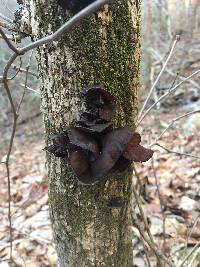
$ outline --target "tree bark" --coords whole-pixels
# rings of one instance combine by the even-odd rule
[[[101,85],[115,96],[119,107],[118,114],[114,121],[114,126],[127,125],[134,127],[138,109],[138,97],[140,54],[139,36],[140,0],[116,0],[80,23],[71,33],[66,33],[61,40],[43,46],[38,49],[38,60],[40,76],[42,81],[41,92],[42,108],[46,133],[46,141],[49,133],[58,133],[68,128],[79,116],[83,109],[83,101],[80,94],[82,88],[94,85]],[[94,186],[82,186],[78,184],[69,166],[63,160],[47,154],[50,215],[60,267],[108,266],[132,267],[133,263],[130,227],[131,223],[131,185],[132,173],[131,169],[120,175],[115,175],[108,177]],[[23,0],[23,13],[27,12],[33,35],[38,39],[56,30],[70,17],[69,13],[58,7],[56,1],[51,1],[33,0]],[[122,207],[118,209],[108,207],[108,204],[113,197],[120,197],[122,201]]]

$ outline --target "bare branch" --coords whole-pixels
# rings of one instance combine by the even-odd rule
[[[162,132],[156,139],[155,142],[154,142],[148,146],[150,147],[156,144],[161,138],[169,129],[170,128],[174,125],[174,123],[181,119],[196,113],[199,113],[200,111],[200,110],[196,110],[189,112],[179,116],[173,119],[171,122]]]
[[[16,35],[12,34],[9,34],[11,35],[6,34],[7,39],[14,42],[16,41],[20,41],[22,39],[20,37],[15,34]],[[3,38],[0,34],[0,38],[3,39]]]
[[[18,115],[21,107],[21,105],[22,103],[24,98],[27,87],[28,77],[28,73],[30,66],[31,59],[33,54],[33,49],[31,52],[27,66],[26,65],[25,80],[24,89],[20,100],[16,111]]]
[[[62,33],[68,32],[82,20],[88,16],[95,12],[104,5],[112,1],[110,0],[97,0],[91,4],[72,17],[72,18],[63,25],[54,33],[41,39],[37,40],[37,41],[30,44],[21,49],[20,50],[20,54],[23,54],[35,48],[45,44],[49,43],[58,39],[64,34]]]
[[[142,108],[141,109],[140,113],[139,114],[139,119],[141,118],[142,114],[145,109],[150,98],[155,88],[155,87],[160,79],[160,78],[162,75],[172,55],[176,45],[179,40],[179,36],[176,36],[176,37],[173,43],[168,56],[159,74],[153,84],[145,101]]]
[[[7,80],[8,71],[11,65],[18,56],[18,54],[14,53],[9,60],[4,68],[2,79],[3,84],[4,82],[4,87],[5,87],[11,107],[14,118],[18,116],[17,115],[14,103],[12,97],[10,90],[8,86],[8,78]]]
[[[147,220],[147,219],[144,213],[141,202],[140,198],[136,190],[134,185],[133,184],[133,188],[132,188],[135,199],[140,212],[140,214],[144,223],[145,229],[147,232],[152,243],[153,242],[154,244],[154,241],[151,233],[150,230]]]
[[[144,261],[146,266],[147,264],[147,267],[151,267],[151,265],[148,253],[148,248],[145,243],[143,238],[141,237],[140,236],[140,240],[142,244],[144,250],[147,263],[146,265],[145,259]]]
[[[9,31],[15,32],[19,32],[19,30],[17,30],[15,26],[9,23],[2,21],[0,21],[0,26],[8,30]]]
[[[197,225],[198,221],[199,223],[200,215],[198,215],[195,219],[193,224],[190,230],[190,231],[187,232],[186,240],[185,245],[185,249],[184,247],[183,254],[181,255],[186,255],[187,251],[189,238],[190,238],[194,230]],[[180,261],[180,256],[179,259]]]
[[[18,105],[17,109],[16,113],[17,112],[18,115],[21,107],[21,103],[22,104],[24,98],[27,86],[28,76],[28,74],[29,66],[26,67],[27,70],[25,75],[26,75],[24,87],[23,91],[22,96]]]
[[[17,54],[19,54],[19,50],[13,45],[7,37],[3,30],[2,30],[0,26],[0,33],[7,44],[10,49]]]
[[[162,64],[163,65],[164,63],[162,58],[160,54],[155,49],[151,48],[151,51],[154,53],[151,53],[155,56],[154,57],[158,58],[158,62],[157,62],[153,65],[158,65]],[[166,67],[165,70],[169,75],[173,77],[177,77],[178,79],[183,80],[185,79],[185,77],[180,75],[176,76],[178,75]],[[200,87],[194,80],[190,79],[191,80],[186,81],[195,87],[199,89],[200,89]],[[199,62],[199,59],[198,60]]]
[[[8,196],[8,219],[9,223],[10,239],[10,259],[12,262],[12,229],[11,210],[11,186],[10,175],[9,162],[14,140],[16,129],[18,116],[9,87],[8,85],[7,74],[10,65],[9,63],[11,62],[8,62],[4,68],[3,79],[4,86],[6,90],[11,107],[13,115],[13,122],[10,140],[9,142],[8,149],[5,162],[7,175]],[[17,56],[17,54],[14,54],[11,59],[14,60]]]
[[[190,154],[180,152],[171,150],[167,148],[166,148],[160,144],[158,143],[153,144],[156,145],[160,147],[169,153],[176,154],[177,155],[189,157],[194,158],[200,160],[200,157],[195,156]]]
[[[180,267],[184,266],[184,264],[189,258],[200,246],[200,240],[191,250],[185,257],[182,262],[177,266]]]
[[[196,250],[195,248],[195,251],[191,253],[194,254],[190,256],[192,256],[192,258],[189,264],[188,263],[188,267],[193,267],[194,265],[193,264],[195,260],[199,254],[200,250],[200,248],[199,246]]]
[[[146,111],[140,118],[137,123],[137,128],[140,125],[143,120],[156,105],[164,99],[170,94],[174,92],[177,88],[185,82],[192,78],[194,76],[200,73],[200,70],[198,70],[196,71],[190,75],[180,82],[175,86],[169,90],[159,98],[158,99],[154,104],[149,107]]]
[[[15,74],[11,77],[8,79],[6,80],[12,80],[17,76],[20,71],[20,67],[22,66],[22,62],[21,57],[19,57],[20,61],[20,64],[19,69],[17,69]]]
[[[27,70],[23,68],[21,68],[21,67],[14,64],[12,64],[13,69],[18,70],[21,72],[25,72],[25,74]],[[37,73],[33,72],[29,70],[28,73],[29,74],[36,77],[37,78],[39,78]]]
[[[17,33],[21,33],[22,34],[26,37],[28,36],[32,36],[31,33],[32,32],[24,31],[18,30],[20,29],[15,26],[15,25],[7,23],[8,22],[0,21],[0,27],[2,27],[8,30],[9,31]],[[21,37],[22,39],[22,36]],[[18,38],[19,40],[19,37]]]
[[[133,218],[133,221],[135,226],[138,230],[140,233],[140,234],[144,240],[154,252],[157,257],[158,258],[162,259],[165,262],[171,267],[176,267],[174,263],[169,260],[158,248],[154,243],[153,244],[147,235],[146,235],[140,225],[140,223]],[[180,265],[179,267],[181,267]]]
[[[143,186],[140,179],[139,174],[136,169],[135,164],[133,164],[133,170],[135,175],[137,179],[137,182],[135,188],[136,186],[136,189],[139,193],[140,196],[142,191]]]
[[[185,249],[186,249],[188,245],[188,241],[192,234],[194,230],[197,225],[198,222],[200,218],[200,213],[195,219],[193,224],[190,230],[187,235],[186,240]]]
[[[40,92],[36,90],[31,88],[28,86],[26,86],[26,89],[35,93],[39,95],[40,95]],[[24,84],[19,84],[24,87],[26,85]],[[29,73],[29,72],[28,71],[28,73]]]
[[[0,13],[0,18],[1,18],[9,23],[11,23],[12,25],[13,21],[13,20],[5,16],[4,14]]]
[[[162,215],[163,232],[163,250],[165,254],[166,241],[165,234],[166,234],[165,227],[165,221],[166,217],[164,211],[165,208],[161,193],[160,192],[159,184],[156,171],[154,164],[154,160],[155,159],[151,158],[151,162],[153,171],[153,173],[155,180],[157,192],[159,200],[161,213]]]
[[[155,243],[149,227],[148,222],[143,209],[142,206],[141,200],[134,185],[133,186],[132,188],[134,196],[136,201],[136,203],[139,209],[142,220],[144,224],[145,229],[148,235],[151,242],[151,243],[155,245]],[[138,180],[139,180],[139,176],[135,168],[135,165],[134,167],[135,175],[136,175]],[[160,259],[161,258],[157,257],[157,253],[156,255],[159,266],[162,265],[160,261]],[[154,253],[154,250],[153,251]]]

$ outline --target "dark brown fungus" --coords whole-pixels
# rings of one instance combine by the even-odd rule
[[[67,143],[67,137],[63,134],[50,134],[49,137],[49,139],[52,143],[52,145],[45,147],[43,150],[53,154],[57,157],[66,157],[68,156]]]
[[[78,151],[76,151],[71,153],[69,160],[69,162],[76,176],[79,183],[85,185],[91,185],[95,183],[96,181],[94,177],[92,175],[90,170],[90,166],[88,158],[86,153],[82,150]]]
[[[133,137],[132,138],[126,146],[124,151],[123,156],[124,157],[129,160],[132,161],[139,162],[143,162],[147,161],[152,157],[153,153],[154,152],[150,149],[147,149],[140,145],[139,144],[141,141],[141,137],[139,133],[134,133]]]
[[[91,126],[95,124],[97,119],[98,119],[98,116],[89,112],[83,112],[80,117],[80,118],[79,122],[83,123],[87,126]]]
[[[69,162],[76,175],[79,176],[86,171],[89,166],[89,162],[86,153],[82,150],[78,151],[76,151],[72,152],[69,158]]]
[[[138,145],[141,141],[141,137],[139,133],[135,132],[134,133],[131,139],[126,145],[125,150],[129,150]]]
[[[102,144],[100,145],[102,146],[101,153],[100,157],[93,163],[91,164],[91,168],[92,172],[97,179],[101,178],[109,172],[115,164],[122,154],[124,150],[126,145],[131,139],[133,135],[133,131],[134,130],[129,127],[120,127],[122,128],[113,129],[112,131],[107,134],[102,136],[101,139]]]
[[[95,1],[93,0],[58,0],[58,5],[60,5],[63,9],[68,10],[72,12],[74,14],[78,12],[82,9],[85,8],[85,7]]]
[[[77,146],[83,148],[81,149],[87,150],[93,153],[96,160],[97,157],[98,159],[99,154],[99,150],[97,142],[96,142],[94,137],[88,133],[81,131],[82,130],[77,128],[73,127],[75,128],[70,128],[68,131],[68,136],[70,143],[71,143]]]
[[[92,133],[90,134],[95,133],[97,134],[104,133],[111,130],[112,126],[112,123],[110,122],[106,122],[108,123],[100,124],[95,124],[89,127],[85,126],[84,124],[78,123],[76,124],[76,128],[78,128],[82,130],[83,132]]]
[[[153,151],[151,149],[147,149],[140,145],[136,145],[138,146],[134,147],[130,150],[124,152],[123,155],[125,158],[131,161],[138,162],[145,162],[149,160],[153,155]]]
[[[103,132],[109,128],[113,124],[110,122],[108,122],[104,120],[100,119],[99,119],[92,114],[91,114],[88,112],[84,112],[81,116],[79,120],[78,122],[77,120],[76,127],[77,127],[81,129],[86,132],[93,133],[99,133]]]
[[[116,107],[115,98],[108,92],[104,89],[100,87],[96,86],[97,87],[92,87],[86,90],[85,90],[84,94],[86,99],[86,106],[88,111],[98,116],[98,118],[102,119],[106,121],[111,121],[114,116],[116,112]]]
[[[120,157],[115,164],[112,169],[111,172],[120,172],[120,173],[124,171],[130,167],[132,163],[133,162],[129,160],[122,156],[120,156]]]
[[[79,120],[75,123],[75,127],[70,128],[62,134],[52,134],[48,137],[52,144],[44,148],[44,150],[55,155],[57,157],[62,157],[68,161],[76,176],[79,183],[85,185],[92,185],[102,179],[108,174],[112,172],[121,172],[129,168],[132,162],[143,162],[148,160],[153,156],[153,151],[140,145],[141,137],[139,133],[137,133],[131,128],[127,126],[113,129],[111,121],[116,112],[117,107],[116,106],[115,99],[111,94],[100,87],[96,86],[88,89],[83,92],[86,104],[86,111],[82,113]],[[119,204],[111,204],[109,205],[115,207]]]
[[[110,208],[114,208],[118,209],[122,207],[123,205],[123,201],[121,197],[114,197],[108,202],[107,206]]]

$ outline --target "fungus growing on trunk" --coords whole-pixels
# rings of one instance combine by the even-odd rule
[[[79,119],[75,124],[75,126],[60,134],[51,134],[48,139],[53,143],[43,149],[57,157],[66,158],[77,178],[78,182],[84,185],[92,185],[103,179],[111,172],[123,172],[129,167],[133,161],[138,162],[144,162],[149,160],[153,156],[153,151],[140,145],[141,137],[139,133],[134,132],[134,130],[127,126],[116,128],[112,127],[112,120],[116,113],[117,107],[115,99],[111,94],[101,87],[93,87],[83,91],[83,96],[85,97],[86,111],[81,114]]]
[[[93,0],[58,0],[58,2],[57,2],[59,6],[60,6],[64,9],[70,11],[74,14],[78,12],[82,9],[84,8],[93,2],[95,1]]]

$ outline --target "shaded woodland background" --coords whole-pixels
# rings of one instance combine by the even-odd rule
[[[199,75],[196,75],[180,86],[175,92],[167,97],[152,110],[142,122],[138,129],[143,136],[145,145],[156,143],[151,147],[155,151],[153,160],[144,164],[135,164],[136,173],[139,180],[138,191],[141,195],[140,199],[143,210],[147,217],[150,229],[155,241],[166,255],[176,261],[183,259],[188,252],[193,251],[183,266],[195,267],[200,266],[200,251],[199,247],[200,227],[200,165],[200,113],[197,112],[178,120],[159,138],[158,137],[174,119],[187,113],[200,110],[200,90]],[[56,266],[56,258],[48,214],[48,204],[45,163],[45,153],[41,150],[45,146],[43,133],[42,114],[40,110],[39,79],[37,75],[37,65],[34,53],[31,58],[31,66],[28,78],[28,86],[18,122],[18,126],[11,161],[11,172],[12,216],[14,233],[13,250],[13,256],[16,266]],[[156,87],[148,105],[152,105],[163,94],[186,77],[200,69],[200,1],[168,0],[142,0],[141,73],[140,105],[144,102],[168,55],[174,39],[178,39],[169,62]],[[9,266],[7,260],[9,252],[9,230],[7,216],[8,205],[7,198],[7,183],[5,166],[0,164],[0,267]],[[12,124],[12,114],[2,85],[0,83],[0,158],[2,163],[5,157]],[[131,227],[133,236],[133,249],[135,257],[135,267],[156,266],[157,260],[150,247],[144,243],[133,220]],[[22,58],[21,70],[12,83],[11,87],[16,104],[21,96],[25,79],[25,75],[23,71],[28,63],[30,55]],[[0,1],[0,7],[1,13],[12,19],[18,5],[12,1]],[[10,53],[2,39],[0,39],[0,68],[1,72],[9,57]],[[133,197],[133,205],[135,209],[133,216],[143,224],[137,204]],[[23,42],[31,42],[27,37]],[[12,75],[16,70],[13,65]],[[20,62],[15,62],[18,67]]]

